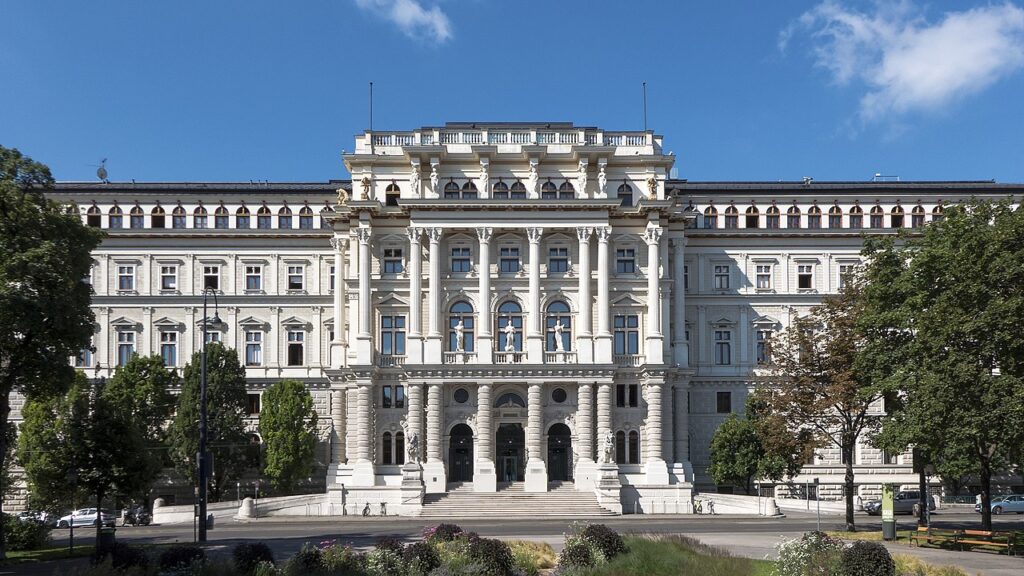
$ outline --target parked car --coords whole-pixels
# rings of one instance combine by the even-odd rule
[[[1006,495],[1008,496],[993,497],[991,504],[991,512],[996,515],[1013,512],[1020,514],[1024,514],[1024,495]],[[975,512],[981,513],[981,503],[975,505]]]
[[[64,528],[71,526],[95,526],[97,518],[97,512],[96,508],[86,508],[73,511],[71,514],[61,517],[57,523],[57,527]],[[108,511],[104,510],[100,512],[100,516],[103,526],[114,527],[116,523],[115,516]]]
[[[51,527],[56,525],[56,516],[46,511],[23,511],[17,516],[20,521],[31,521],[40,523]]]
[[[896,494],[894,498],[894,514],[909,514],[918,515],[920,512],[920,491],[904,491]],[[864,504],[864,510],[870,515],[880,515],[882,507],[881,500],[873,500]],[[929,497],[928,502],[928,507],[929,511],[935,511],[935,505],[933,500]]]

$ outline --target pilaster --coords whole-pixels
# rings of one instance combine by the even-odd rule
[[[645,466],[646,484],[651,485],[669,485],[668,469],[662,456],[663,410],[662,399],[664,384],[663,379],[657,378],[648,380],[645,384],[647,395],[646,441],[647,441]]]
[[[578,311],[576,327],[576,337],[575,348],[577,352],[578,359],[581,364],[588,364],[593,362],[594,356],[592,324],[591,278],[590,239],[594,229],[587,227],[578,227],[576,230],[579,243],[578,248],[579,259],[578,272]]]
[[[476,327],[478,336],[475,343],[476,347],[477,357],[481,362],[489,362],[492,356],[492,345],[490,291],[491,284],[490,265],[490,244],[493,234],[493,229],[489,227],[476,228],[479,243],[478,250],[479,254],[478,271],[478,308]]]
[[[346,308],[347,304],[347,287],[345,269],[345,256],[348,246],[348,237],[337,235],[331,238],[331,244],[334,251],[334,271],[333,316],[334,336],[330,344],[330,365],[335,368],[344,368],[347,364]]]
[[[440,364],[442,360],[443,336],[440,330],[440,304],[441,298],[440,275],[441,262],[440,243],[443,233],[442,228],[428,228],[426,230],[429,240],[429,267],[428,286],[429,294],[427,338],[424,349],[424,363]]]
[[[612,360],[612,335],[610,330],[609,289],[610,276],[609,271],[609,250],[608,245],[611,233],[611,227],[596,227],[595,232],[598,242],[598,300],[597,304],[598,318],[597,334],[594,343],[594,363],[610,364]]]
[[[477,390],[476,445],[475,449],[476,461],[474,466],[473,487],[475,492],[496,492],[496,471],[492,453],[494,446],[492,431],[492,392],[490,383],[479,383]]]
[[[371,296],[371,255],[370,251],[371,229],[367,224],[356,229],[359,246],[359,273],[358,284],[359,288],[358,315],[358,330],[356,340],[356,363],[360,365],[372,364],[373,348],[371,318],[372,307]]]
[[[410,309],[408,325],[409,329],[407,345],[407,362],[413,364],[419,364],[423,362],[422,306],[422,257],[421,246],[422,228],[410,227],[407,231],[409,242],[409,295]]]
[[[528,391],[528,398],[527,402],[528,416],[526,445],[528,457],[525,474],[525,491],[530,492],[546,492],[548,479],[545,463],[542,452],[543,418],[542,395],[542,385],[538,383],[530,383]]]
[[[648,284],[647,288],[646,351],[645,359],[648,364],[662,364],[664,351],[661,324],[661,300],[659,262],[660,249],[659,244],[664,230],[651,221],[645,232],[645,239],[648,248],[647,263],[647,274]]]
[[[443,429],[442,398],[442,384],[432,383],[428,389],[427,424],[427,460],[423,468],[423,477],[426,493],[444,493],[446,489],[446,473],[442,456]]]

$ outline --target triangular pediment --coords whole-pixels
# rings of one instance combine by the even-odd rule
[[[619,307],[628,306],[639,306],[643,305],[630,294],[623,294],[623,295],[611,301],[611,305]]]

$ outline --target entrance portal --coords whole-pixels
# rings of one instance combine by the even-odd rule
[[[452,428],[450,435],[449,465],[450,482],[468,482],[473,480],[473,431],[467,424],[459,424]]]
[[[521,423],[504,423],[499,426],[496,435],[496,461],[498,482],[515,482],[524,480],[525,464],[524,460],[525,446],[525,433]]]
[[[547,455],[548,475],[549,481],[572,481],[572,457],[571,432],[567,425],[560,423],[552,425],[548,432],[548,446]]]

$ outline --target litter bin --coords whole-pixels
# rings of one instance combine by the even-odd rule
[[[116,534],[116,528],[110,527],[105,527],[100,530],[98,555],[101,557],[105,556],[114,546],[116,539],[115,532]]]
[[[208,531],[214,529],[214,516],[211,512],[207,516],[206,524],[206,528]]]

